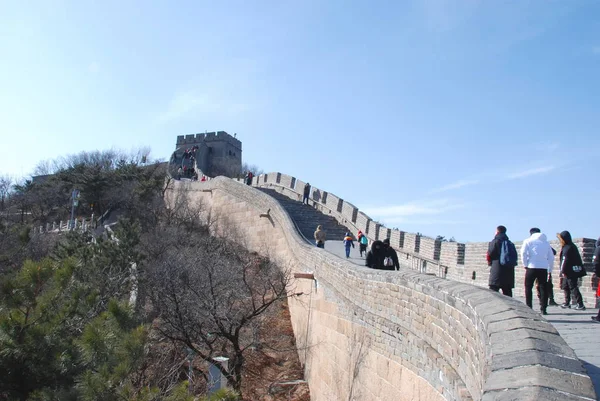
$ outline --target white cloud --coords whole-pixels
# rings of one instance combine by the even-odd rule
[[[241,103],[229,102],[216,95],[214,96],[194,91],[188,91],[176,94],[171,100],[166,111],[160,114],[158,118],[159,122],[163,123],[178,119],[192,113],[207,113],[236,114],[241,113],[250,109],[248,105]]]
[[[447,191],[461,188],[463,187],[475,185],[479,183],[481,181],[472,179],[472,180],[463,179],[457,181],[438,188],[432,190],[430,193],[438,193]]]
[[[232,118],[238,115],[262,106],[266,100],[260,95],[264,92],[255,86],[261,81],[263,72],[260,64],[251,59],[232,59],[225,62],[205,65],[198,70],[196,76],[181,82],[180,88],[175,88],[173,95],[157,114],[158,123],[164,123],[199,114],[205,114],[218,115],[222,118]]]
[[[420,201],[410,202],[402,204],[389,206],[366,208],[363,212],[372,217],[372,218],[384,220],[389,223],[392,222],[396,223],[406,221],[406,218],[412,216],[426,216],[442,214],[454,210],[462,208],[466,205],[462,203],[456,203],[446,199],[437,199],[439,200]]]
[[[544,174],[548,173],[556,169],[556,166],[546,166],[524,170],[514,173],[510,174],[505,177],[506,180],[511,180],[523,178],[535,175]]]
[[[95,74],[99,72],[100,71],[100,67],[98,63],[95,60],[88,65],[88,71],[93,74]]]

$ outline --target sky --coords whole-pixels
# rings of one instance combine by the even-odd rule
[[[243,142],[243,160],[266,171],[290,174],[341,197],[389,227],[467,242],[492,240],[496,225],[504,224],[512,240],[526,239],[530,227],[538,226],[551,238],[566,228],[575,237],[599,237],[600,229],[596,164],[600,153],[600,0],[440,0],[366,1],[318,0],[200,1],[0,1],[0,173],[19,178],[31,175],[37,163],[84,151],[151,147],[153,158],[168,159],[175,147],[176,135],[225,130]]]

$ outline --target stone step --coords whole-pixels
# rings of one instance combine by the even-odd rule
[[[291,199],[284,195],[272,189],[266,188],[258,188],[263,192],[269,195],[279,202],[281,206],[285,209],[295,223],[301,233],[311,242],[317,225],[321,225],[329,240],[342,240],[346,232],[351,232],[351,230],[338,222],[334,217],[326,215],[310,206]]]

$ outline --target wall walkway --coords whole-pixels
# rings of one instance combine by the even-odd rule
[[[399,254],[400,262],[403,266],[422,272],[432,273],[440,277],[488,288],[489,269],[486,262],[487,242],[479,242],[465,243],[436,241],[435,239],[396,229],[390,229],[375,221],[352,204],[326,191],[312,186],[310,204],[325,214],[335,217],[341,224],[354,229],[354,235],[360,229],[371,240],[390,238],[391,245]],[[255,178],[252,186],[272,188],[293,199],[301,199],[305,182],[285,174],[276,172],[261,175]],[[592,278],[593,269],[591,263],[595,245],[595,239],[577,238],[573,242],[578,246],[589,274],[583,278],[580,289],[587,306],[595,306],[596,284]],[[524,269],[516,269],[516,283],[524,282]],[[562,300],[557,276],[555,286],[556,300]],[[515,286],[514,295],[524,297],[523,286]],[[513,237],[511,238],[519,251],[522,242]],[[561,249],[557,241],[549,241],[556,250]],[[524,239],[527,233],[522,233]]]

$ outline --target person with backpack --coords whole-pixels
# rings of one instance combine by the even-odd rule
[[[595,244],[596,246],[595,248],[592,262],[594,267],[597,282],[600,277],[600,239],[599,237]],[[595,322],[600,323],[600,309],[597,315],[590,318]],[[598,282],[596,296],[600,298],[600,282]]]
[[[579,278],[587,275],[581,256],[577,247],[572,241],[571,234],[566,230],[556,235],[562,247],[560,253],[560,271],[562,279],[561,288],[564,292],[565,301],[560,308],[571,308],[571,299],[576,303],[574,310],[585,310],[583,299],[578,287]]]
[[[383,240],[384,255],[384,259],[383,263],[384,267],[392,267],[391,271],[392,270],[399,270],[400,267],[398,257],[396,252],[390,245],[390,240],[391,239],[387,238]]]
[[[505,226],[501,225],[497,227],[494,239],[489,243],[486,257],[490,271],[489,280],[488,284],[490,289],[497,292],[501,289],[503,294],[512,298],[512,288],[514,288],[514,269],[517,264],[517,252],[515,247],[506,234],[507,230]]]
[[[548,296],[547,287],[548,278],[551,277],[552,269],[554,261],[554,253],[547,239],[546,235],[542,234],[540,228],[532,228],[530,231],[530,237],[523,241],[521,249],[521,260],[526,271],[525,276],[525,294],[527,306],[532,307],[532,292],[535,281],[537,280],[540,294],[540,310],[543,315],[547,315]]]
[[[361,257],[363,256],[363,252],[364,252],[366,256],[367,251],[368,239],[359,229],[357,237],[358,238],[360,255]]]
[[[344,243],[346,258],[349,258],[350,256],[350,250],[351,246],[353,248],[355,247],[352,236],[351,236],[349,232],[346,232],[343,242]]]

